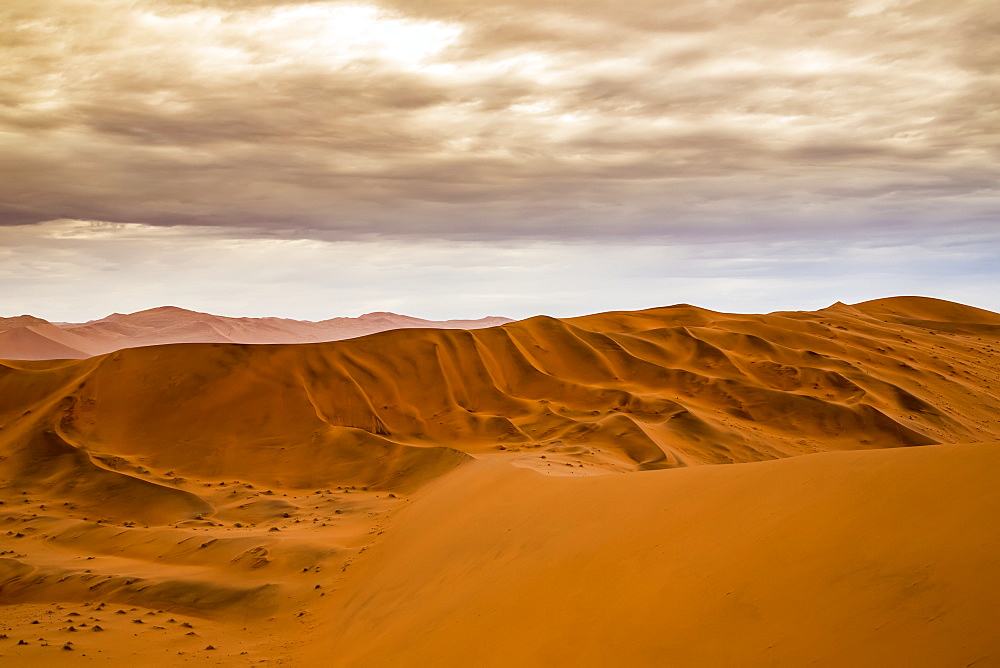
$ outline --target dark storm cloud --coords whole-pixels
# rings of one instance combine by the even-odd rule
[[[997,20],[987,2],[726,0],[706,3],[515,0],[470,3],[464,0],[380,1],[378,11],[333,2],[201,0],[40,0],[0,11],[0,224],[72,219],[150,224],[255,228],[263,235],[333,239],[368,235],[479,238],[671,237],[692,240],[731,236],[932,233],[948,225],[981,225],[995,218],[1000,200]]]

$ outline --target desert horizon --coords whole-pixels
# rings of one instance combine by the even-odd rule
[[[405,328],[331,342],[301,344],[171,343],[127,348],[79,360],[0,360],[0,658],[15,665],[249,665],[663,665],[886,665],[989,664],[1000,649],[995,627],[1000,597],[994,573],[1000,549],[994,521],[1000,502],[992,477],[1000,452],[1000,314],[935,298],[898,297],[808,311],[737,315],[682,305],[560,319],[542,316],[477,329]],[[158,311],[185,322],[186,310]]]

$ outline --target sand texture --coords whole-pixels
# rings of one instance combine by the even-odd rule
[[[1000,665],[1000,338],[1000,314],[939,300],[902,297],[804,312],[725,314],[685,305],[566,319],[542,317],[480,329],[408,328],[330,343],[269,345],[194,343],[137,347],[79,360],[0,361],[0,664],[442,666]]]

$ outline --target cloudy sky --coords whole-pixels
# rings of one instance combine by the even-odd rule
[[[994,0],[384,0],[367,3],[293,0],[0,0],[0,315],[33,314],[55,320],[77,320],[167,304],[231,315],[276,315],[313,319],[385,309],[427,317],[562,315],[688,302],[720,310],[755,311],[822,306],[896,294],[926,294],[1000,310],[1000,17]]]

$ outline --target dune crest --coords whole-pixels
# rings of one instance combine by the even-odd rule
[[[602,472],[761,460],[827,450],[892,447],[1000,438],[1000,399],[992,383],[996,372],[980,360],[991,345],[941,326],[903,325],[852,312],[781,313],[757,316],[733,315],[680,306],[632,313],[612,313],[565,320],[541,317],[481,330],[413,330],[388,332],[348,341],[302,346],[179,345],[136,348],[78,362],[23,363],[0,374],[8,430],[29,422],[33,429],[60,428],[83,447],[102,450],[191,476],[234,474],[270,484],[309,486],[327,481],[392,487],[391,473],[341,465],[351,449],[384,453],[370,458],[386,462],[390,452],[447,450],[477,456],[496,455],[552,473]],[[40,398],[57,394],[60,402],[39,406]]]

